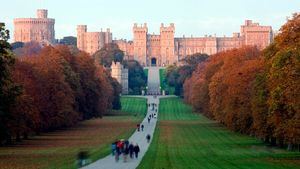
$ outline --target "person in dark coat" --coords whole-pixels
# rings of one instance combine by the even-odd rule
[[[139,133],[140,129],[140,124],[137,124],[137,130]]]
[[[146,137],[148,143],[149,143],[151,138],[150,134],[149,133]]]
[[[135,154],[135,157],[138,158],[138,153],[140,152],[140,148],[139,148],[138,144],[136,144],[133,149]]]
[[[130,143],[129,148],[128,146],[130,158],[132,159],[133,157],[134,149],[133,151],[134,147],[133,143]]]
[[[148,117],[148,123],[150,123],[150,117]]]
[[[142,123],[141,127],[141,131],[145,130],[144,129],[144,125]]]

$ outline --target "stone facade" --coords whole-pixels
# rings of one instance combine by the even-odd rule
[[[111,76],[116,79],[117,79],[117,81],[121,84],[122,88],[122,94],[128,94],[128,69],[124,68],[122,64],[119,62],[112,62],[111,69]]]
[[[14,19],[14,41],[17,42],[24,42],[36,41],[40,43],[44,43],[51,44],[55,43],[55,32],[54,27],[55,23],[55,19],[48,18],[48,11],[44,9],[38,9],[37,12],[37,18],[18,18]]]
[[[248,45],[254,45],[261,49],[265,48],[266,46],[270,44],[273,38],[272,26],[261,26],[257,23],[254,23],[250,20],[246,20],[244,25],[241,26],[240,33],[233,33],[233,37],[218,37],[214,36],[196,37],[174,37],[175,31],[175,27],[173,23],[168,26],[161,25],[159,35],[152,34],[148,34],[148,29],[147,24],[139,26],[134,23],[133,30],[133,41],[119,40],[114,41],[125,54],[125,59],[134,59],[144,66],[149,66],[153,65],[160,66],[165,66],[178,63],[182,59],[189,55],[197,53],[205,53],[211,55],[220,52],[235,48],[237,48]]]
[[[77,45],[78,49],[82,50],[90,54],[94,54],[94,53],[102,48],[105,44],[112,43],[112,34],[108,28],[106,32],[103,32],[101,29],[101,32],[87,32],[87,26],[85,25],[78,25],[77,28]]]

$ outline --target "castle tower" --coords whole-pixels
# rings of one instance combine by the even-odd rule
[[[123,65],[119,62],[112,62],[111,69],[111,76],[114,78],[121,84],[122,88],[122,93],[124,94],[128,94],[128,69],[123,68]]]
[[[48,12],[46,9],[38,9],[37,12],[37,18],[47,18]]]
[[[14,21],[14,41],[17,42],[25,42],[35,41],[40,43],[53,44],[55,43],[55,29],[54,31],[55,20],[50,18],[48,18],[48,11],[45,9],[38,9],[37,12],[37,18],[15,18]]]
[[[138,61],[141,65],[147,65],[147,36],[148,30],[146,22],[143,26],[140,26],[140,27],[135,23],[133,28],[134,40],[133,39],[134,45],[134,59]]]
[[[177,60],[175,57],[175,51],[174,53],[175,47],[174,35],[175,33],[175,27],[173,23],[171,23],[170,26],[165,27],[164,24],[161,24],[160,30],[161,46],[161,66],[169,65],[174,63],[178,61]]]
[[[272,27],[270,26],[262,26],[258,24],[260,23],[253,23],[252,20],[246,20],[244,25],[241,26],[241,36],[245,39],[244,44],[245,45],[252,46],[256,46],[261,49],[265,48],[266,47],[270,44],[273,39],[273,34]]]
[[[85,34],[87,31],[87,25],[78,25],[77,28],[77,48],[81,50],[85,50]]]

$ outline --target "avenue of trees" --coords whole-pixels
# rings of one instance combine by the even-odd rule
[[[44,132],[71,126],[75,124],[79,121],[101,116],[112,108],[121,109],[120,98],[121,87],[115,79],[111,78],[109,73],[104,69],[102,65],[96,64],[93,58],[89,55],[83,52],[76,50],[71,50],[66,46],[58,46],[54,47],[48,46],[34,50],[30,48],[29,52],[22,52],[22,56],[15,57],[11,50],[10,44],[7,41],[10,36],[2,23],[0,26],[0,122],[0,145],[7,144],[24,139],[28,138],[28,136]]]
[[[300,36],[300,14],[295,14],[282,28],[272,44],[264,50],[260,51],[255,47],[245,47],[224,52],[213,55],[205,62],[198,65],[192,76],[185,81],[184,86],[184,97],[186,102],[190,103],[197,112],[202,112],[207,116],[220,122],[235,131],[248,134],[259,138],[273,145],[277,145],[283,147],[287,146],[289,150],[295,149],[299,150],[300,138]]]
[[[190,77],[192,73],[197,67],[198,64],[205,61],[209,56],[207,54],[195,53],[197,54],[190,55],[180,61],[184,64],[181,66],[172,65],[166,68],[166,81],[169,86],[174,87],[175,91],[175,95],[183,97],[183,85],[186,79]]]

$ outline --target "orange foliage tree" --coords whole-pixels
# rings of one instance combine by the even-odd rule
[[[191,104],[195,110],[217,120],[233,130],[252,135],[262,139],[267,142],[271,142],[272,145],[278,145],[283,146],[288,145],[288,149],[292,149],[299,148],[300,138],[300,57],[300,14],[294,14],[293,18],[288,20],[286,24],[282,26],[280,34],[276,36],[274,42],[261,53],[256,47],[244,47],[223,52],[211,56],[205,63],[198,65],[197,69],[193,73],[192,77],[186,80],[184,86],[184,91],[185,101]]]

